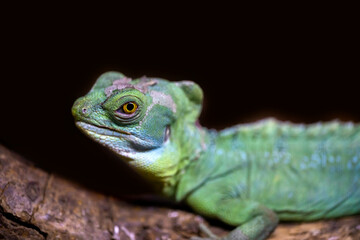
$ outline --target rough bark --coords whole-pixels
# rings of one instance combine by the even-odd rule
[[[81,239],[112,240],[127,239],[188,239],[192,236],[199,234],[199,223],[209,224],[203,218],[192,213],[169,208],[141,206],[121,201],[93,192],[55,175],[47,173],[34,167],[19,156],[0,145],[0,239]],[[299,224],[281,224],[271,236],[271,240],[325,239],[333,240],[342,239],[360,239],[360,215],[341,219]],[[210,228],[217,234],[225,234],[230,230],[212,226]]]

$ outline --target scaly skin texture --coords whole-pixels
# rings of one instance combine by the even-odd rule
[[[74,104],[72,112],[79,129],[92,139],[110,149],[153,184],[158,192],[177,201],[186,202],[197,212],[205,216],[218,219],[236,227],[225,239],[265,239],[276,227],[278,220],[305,221],[349,215],[360,213],[360,125],[335,121],[327,123],[306,125],[281,122],[273,119],[269,119],[250,124],[240,125],[218,132],[200,127],[196,122],[201,110],[203,96],[202,91],[198,85],[190,81],[172,82],[157,78],[142,78],[132,80],[117,72],[107,72],[100,77],[87,95],[78,99]]]

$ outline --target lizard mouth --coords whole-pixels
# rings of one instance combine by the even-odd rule
[[[99,142],[104,145],[106,145],[111,148],[115,148],[116,151],[120,151],[121,148],[123,152],[125,148],[129,149],[136,149],[136,151],[145,151],[153,149],[160,147],[156,142],[150,141],[136,136],[129,132],[121,130],[115,129],[117,130],[107,127],[99,126],[80,121],[76,121],[75,123],[78,128],[87,135],[91,138]],[[123,143],[125,145],[115,147],[117,144],[121,144]],[[126,147],[124,142],[127,142]]]
[[[131,133],[121,130],[110,128],[111,127],[98,126],[84,122],[80,121],[76,121],[75,123],[77,127],[83,131],[88,132],[88,131],[93,132],[100,135],[117,137],[121,137],[125,134],[127,135],[131,135]]]

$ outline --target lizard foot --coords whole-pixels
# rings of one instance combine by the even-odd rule
[[[191,237],[190,240],[220,240],[220,238],[211,232],[211,231],[205,224],[201,223],[200,222],[199,227],[200,231],[206,235],[208,236],[204,238],[200,237]]]
[[[205,225],[201,223],[200,223],[199,227],[200,231],[206,235],[208,236],[204,238],[200,237],[191,237],[190,240],[250,240],[250,238],[244,235],[242,231],[238,228],[230,232],[228,235],[223,237],[219,237],[212,233],[210,229]]]

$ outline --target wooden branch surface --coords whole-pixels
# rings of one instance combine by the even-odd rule
[[[206,220],[196,214],[174,209],[158,207],[138,206],[90,191],[74,183],[52,174],[47,173],[33,166],[19,156],[0,145],[0,239],[29,239],[40,240],[65,239],[128,240],[143,239],[148,240],[157,239],[161,240],[172,239],[188,239],[192,236],[199,234],[199,223],[208,224]],[[345,240],[360,239],[360,216],[355,216],[334,220],[322,221],[311,223],[302,223],[280,224],[270,239],[275,240],[321,239],[334,240]],[[210,226],[214,232],[221,235],[225,234],[230,230],[219,227]]]

